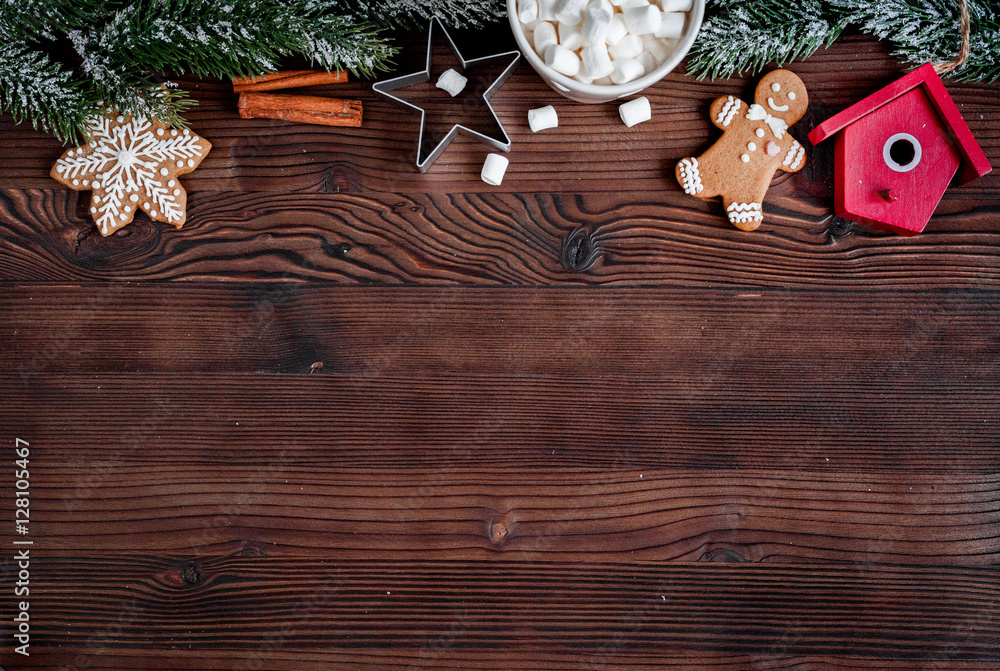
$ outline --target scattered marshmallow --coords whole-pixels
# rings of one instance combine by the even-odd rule
[[[602,42],[594,46],[588,47],[581,50],[582,64],[587,75],[592,80],[611,75],[614,70],[613,63],[608,53],[607,48]]]
[[[537,0],[538,12],[538,19],[544,21],[550,22],[555,21],[555,12],[559,0]]]
[[[617,59],[613,62],[614,70],[610,76],[612,80],[615,84],[624,84],[639,78],[645,74],[645,68],[637,59]]]
[[[448,69],[442,73],[437,81],[436,86],[448,92],[453,97],[459,94],[465,87],[467,83],[468,79],[453,69]]]
[[[649,102],[646,97],[639,97],[639,98],[623,103],[619,108],[620,117],[627,127],[631,127],[639,123],[647,121],[651,119],[651,110]]]
[[[538,18],[538,9],[539,9],[537,0],[519,0],[518,5],[518,18],[522,23],[529,24],[537,20]]]
[[[533,35],[533,39],[535,50],[540,54],[544,54],[548,47],[559,43],[556,27],[551,23],[547,22],[543,22],[536,25]]]
[[[532,132],[536,132],[558,126],[558,118],[556,110],[551,104],[545,107],[529,110],[528,117],[529,126]]]
[[[679,12],[661,13],[661,20],[658,28],[654,31],[654,35],[659,38],[667,38],[678,39],[683,35],[686,18],[686,14]]]
[[[661,27],[661,14],[660,10],[653,6],[648,4],[643,6],[624,8],[623,16],[626,26],[632,35],[642,35],[655,33]]]
[[[615,60],[636,58],[643,50],[643,43],[641,37],[630,34],[620,40],[617,44],[610,46],[608,50],[611,57]]]
[[[548,46],[544,59],[547,66],[567,76],[572,77],[579,73],[581,62],[579,57],[575,52],[570,50],[559,44]]]
[[[509,164],[509,160],[500,154],[492,153],[487,156],[481,171],[481,179],[488,184],[496,186],[501,184],[506,170]]]

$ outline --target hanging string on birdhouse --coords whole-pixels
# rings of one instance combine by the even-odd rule
[[[961,46],[959,51],[955,58],[951,61],[940,63],[935,63],[934,68],[938,75],[945,75],[954,71],[964,65],[969,56],[970,50],[970,35],[971,25],[969,9],[967,0],[960,0],[960,11],[959,28],[962,40]]]

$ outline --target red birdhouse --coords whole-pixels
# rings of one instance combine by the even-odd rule
[[[824,122],[809,134],[810,142],[817,144],[835,135],[835,211],[838,216],[905,235],[915,235],[923,230],[953,177],[956,184],[965,184],[991,171],[990,164],[932,66],[928,63]]]

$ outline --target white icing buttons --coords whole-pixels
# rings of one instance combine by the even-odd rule
[[[747,154],[742,154],[741,156],[741,160],[744,162],[749,162],[750,158],[751,157]]]
[[[748,150],[752,152],[756,151],[757,147],[755,143],[754,142],[750,142],[747,146]]]
[[[134,193],[132,194],[130,194],[129,199],[133,202],[137,202],[138,200],[138,195]]]
[[[762,128],[758,128],[755,132],[756,136],[760,138],[764,138],[765,132]]]
[[[159,171],[162,176],[166,176],[167,175],[169,171],[165,168],[161,168],[160,171]]]

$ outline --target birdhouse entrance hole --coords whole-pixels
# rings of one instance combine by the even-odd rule
[[[883,149],[883,158],[887,166],[897,172],[908,172],[916,167],[920,162],[922,151],[920,143],[914,136],[907,133],[897,133],[886,140]]]

